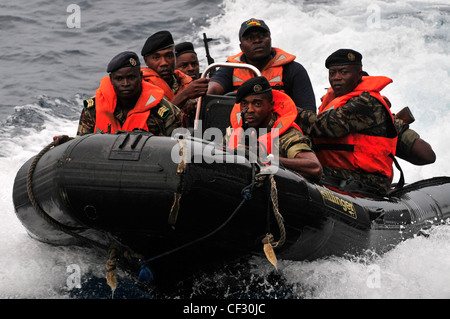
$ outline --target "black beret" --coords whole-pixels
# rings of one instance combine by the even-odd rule
[[[150,36],[146,41],[142,49],[141,53],[142,57],[170,47],[174,45],[173,37],[169,31],[160,31]]]
[[[250,79],[244,82],[238,89],[236,95],[236,103],[241,103],[242,99],[249,95],[255,95],[264,93],[272,90],[271,86],[267,79],[263,76],[258,76]]]
[[[239,39],[241,39],[241,38],[245,32],[251,28],[256,27],[258,27],[270,32],[270,30],[269,28],[263,20],[260,20],[252,18],[251,19],[244,21],[241,25],[239,32]]]
[[[362,55],[358,52],[354,50],[350,49],[339,49],[333,53],[326,59],[325,64],[326,68],[328,68],[332,66],[351,65],[362,65]]]
[[[175,47],[175,53],[177,57],[185,53],[192,53],[196,54],[196,52],[194,50],[193,44],[190,42],[184,42],[177,44]]]
[[[126,51],[118,54],[114,57],[112,59],[109,63],[107,67],[107,72],[110,73],[115,71],[121,68],[126,67],[140,66],[140,63],[139,58],[136,53],[130,51]]]

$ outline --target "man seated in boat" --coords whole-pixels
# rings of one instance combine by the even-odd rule
[[[95,97],[85,100],[78,127],[77,136],[93,133],[114,133],[119,130],[130,131],[137,129],[148,131],[156,135],[170,136],[173,130],[182,125],[182,113],[178,107],[164,98],[164,91],[158,87],[143,80],[139,59],[136,53],[129,51],[125,51],[115,56],[107,66],[108,75],[101,79],[100,86],[96,91]]]
[[[197,54],[192,43],[190,42],[183,42],[176,45],[175,44],[176,66],[176,70],[179,70],[189,76],[194,80],[199,79],[200,77],[200,66]]]
[[[398,149],[403,158],[417,164],[422,165],[434,162],[436,157],[429,144],[424,141],[401,121],[394,118],[386,98],[379,93],[383,88],[392,82],[390,78],[382,76],[363,76],[362,65],[362,56],[359,52],[349,49],[340,49],[330,55],[326,60],[325,65],[329,70],[329,80],[331,87],[323,98],[318,114],[305,110],[299,110],[300,125],[306,134],[313,139],[313,147],[323,167],[323,182],[332,189],[343,192],[370,196],[374,195],[385,196],[390,188],[393,177],[393,161]],[[399,139],[404,145],[400,148],[398,143]]]
[[[173,37],[169,31],[160,31],[148,37],[141,51],[144,60],[147,67],[142,67],[144,79],[160,87],[164,90],[166,98],[181,109],[184,112],[186,119],[193,117],[195,112],[196,100],[199,96],[205,95],[207,91],[209,79],[203,78],[194,80],[189,76],[179,70],[175,69],[176,60]]]
[[[311,147],[310,139],[303,135],[301,130],[295,122],[297,114],[297,109],[292,99],[287,95],[277,90],[273,90],[265,76],[259,76],[250,79],[243,83],[237,91],[235,104],[232,110],[230,118],[233,130],[228,129],[225,138],[226,148],[235,149],[241,146],[245,146],[244,138],[249,129],[257,141],[257,150],[264,150],[264,154],[270,154],[277,156],[277,160],[285,167],[292,170],[313,181],[319,181],[322,174],[322,167]]]
[[[296,105],[301,108],[316,111],[316,107],[315,96],[309,76],[305,68],[299,63],[294,61],[297,57],[278,48],[272,47],[270,30],[266,23],[262,20],[252,18],[243,22],[240,27],[239,34],[240,46],[241,52],[227,58],[227,62],[238,63],[246,63],[254,66],[260,70],[262,75],[266,77],[274,89],[280,90],[290,96]],[[231,92],[236,91],[241,84],[250,78],[255,76],[254,72],[248,69],[224,67],[218,69],[209,82],[208,94],[222,95]]]

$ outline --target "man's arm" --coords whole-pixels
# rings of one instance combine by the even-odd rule
[[[171,136],[172,132],[177,128],[182,126],[183,120],[183,114],[181,110],[175,105],[169,101],[165,98],[163,98],[158,105],[152,108],[151,117],[150,115],[147,121],[148,131],[156,135],[165,136]]]
[[[207,94],[218,95],[222,95],[231,91],[232,89],[232,80],[233,68],[221,67],[217,71],[210,80],[208,85],[208,89]]]
[[[222,85],[217,82],[210,81],[208,85],[208,89],[207,94],[216,95],[223,95],[225,92],[224,87],[223,89]]]
[[[311,141],[296,128],[291,128],[279,137],[279,162],[288,169],[295,171],[306,178],[316,181],[320,180],[322,176],[322,167],[317,157],[311,148]]]
[[[423,140],[424,139],[419,138],[419,139],[415,141],[411,149],[411,153],[408,157],[404,159],[411,163],[415,165],[425,165],[429,164],[434,163],[436,159],[436,155],[433,150],[430,144]]]
[[[380,130],[380,135],[386,134],[386,125],[387,113],[384,106],[376,99],[371,96],[367,91],[360,95],[351,99],[343,106],[336,109],[332,109],[320,114],[316,114],[311,111],[300,109],[298,117],[299,124],[305,134],[312,137],[342,137],[354,132],[362,132],[368,129],[376,129]]]
[[[316,181],[320,181],[322,174],[322,167],[319,161],[316,156],[314,152],[300,152],[293,158],[286,158],[280,157],[279,160],[282,165],[287,168],[295,171],[306,178]]]
[[[181,108],[184,106],[185,102],[191,99],[195,99],[201,96],[205,95],[208,89],[208,85],[209,79],[203,78],[199,78],[201,79],[194,80],[190,83],[178,94],[173,98],[171,102]]]
[[[286,89],[286,93],[292,98],[297,107],[299,107],[303,109],[312,111],[316,114],[316,103],[315,96],[309,76],[306,70],[300,63],[293,61],[285,66],[283,70],[283,79],[284,85]]]
[[[398,133],[398,140],[397,145],[396,156],[411,163],[415,165],[425,165],[429,164],[434,163],[436,159],[436,155],[431,146],[431,145],[421,138],[419,134],[413,130],[409,128],[409,125],[405,123],[401,120],[396,118],[395,123]]]
[[[84,105],[83,109],[81,113],[78,127],[76,136],[80,136],[92,133],[94,133],[96,121],[95,100],[94,98],[91,98],[84,101],[83,100]]]
[[[95,97],[93,97],[83,101],[84,106],[80,116],[79,123],[77,130],[76,137],[88,134],[93,133],[95,129],[96,118],[95,117]],[[68,141],[73,138],[66,135],[58,135],[53,137],[53,141],[55,146],[62,144]]]

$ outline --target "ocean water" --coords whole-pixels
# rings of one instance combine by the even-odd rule
[[[395,81],[382,92],[391,100],[394,113],[406,106],[410,107],[416,119],[412,126],[436,150],[437,162],[427,166],[415,166],[400,160],[408,183],[435,176],[450,176],[450,151],[448,143],[450,124],[450,4],[448,0],[356,1],[237,0],[103,1],[18,1],[0,4],[0,72],[2,76],[0,96],[0,212],[0,298],[24,299],[119,298],[153,298],[160,297],[138,290],[125,274],[119,272],[119,285],[113,296],[104,279],[105,257],[92,250],[76,247],[57,247],[38,242],[29,237],[15,215],[12,200],[12,188],[16,173],[23,163],[51,142],[54,135],[75,135],[83,98],[93,95],[110,59],[119,52],[129,50],[139,53],[147,37],[158,30],[171,30],[176,42],[193,41],[200,59],[201,68],[207,67],[202,38],[203,32],[215,40],[210,43],[210,53],[217,63],[224,61],[228,55],[239,52],[238,30],[242,21],[252,17],[265,20],[271,29],[273,45],[296,55],[310,75],[318,106],[328,84],[324,61],[330,53],[340,48],[352,48],[362,53],[364,69],[372,75],[386,75]],[[405,241],[382,257],[369,252],[360,256],[332,257],[311,262],[280,261],[278,266],[283,278],[273,278],[271,266],[265,260],[254,258],[231,269],[222,269],[197,279],[187,294],[190,298],[205,295],[213,298],[324,299],[389,299],[393,298],[416,299],[450,298],[450,225],[431,227],[428,237],[420,236]],[[79,284],[71,279],[75,268],[82,275]]]

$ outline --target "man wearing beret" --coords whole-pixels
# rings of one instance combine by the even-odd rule
[[[197,55],[191,42],[183,42],[176,45],[175,44],[176,65],[176,69],[181,71],[189,76],[194,80],[199,79],[200,77],[200,72],[199,61]]]
[[[363,76],[362,65],[362,55],[357,51],[350,49],[339,49],[330,55],[326,60],[325,65],[329,72],[329,81],[331,86],[323,98],[318,114],[305,110],[299,111],[300,125],[305,133],[313,139],[313,147],[323,167],[323,181],[329,188],[346,193],[358,194],[364,196],[385,196],[389,190],[393,177],[393,168],[394,156],[398,155],[400,141],[405,141],[407,135],[416,137],[411,141],[408,154],[403,154],[406,160],[416,164],[422,165],[434,162],[435,156],[429,144],[424,141],[402,121],[395,118],[385,97],[380,94],[381,90],[393,81],[389,78],[382,76]]]
[[[250,129],[256,135],[259,156],[264,158],[269,154],[277,156],[280,163],[285,167],[292,170],[313,181],[319,181],[322,174],[322,167],[311,147],[310,140],[302,134],[301,130],[295,122],[297,115],[297,108],[289,96],[277,90],[273,90],[265,76],[257,76],[246,81],[239,88],[236,95],[236,103],[233,108],[230,118],[232,130],[228,129],[225,138],[226,148],[233,149],[245,144],[246,129]]]
[[[130,131],[137,129],[148,131],[156,135],[170,136],[173,130],[182,125],[182,114],[179,108],[165,99],[163,90],[143,80],[138,56],[134,52],[126,51],[115,56],[106,67],[109,74],[102,79],[94,97],[84,101],[84,107],[80,118],[77,136],[93,133],[114,133],[121,130]]]
[[[206,94],[208,86],[209,79],[203,78],[194,80],[189,76],[180,71],[175,69],[175,61],[174,42],[170,31],[160,31],[148,37],[142,49],[141,53],[147,66],[142,68],[144,79],[160,87],[164,90],[166,98],[181,109],[186,116],[191,116],[195,110],[195,103],[194,99]]]
[[[252,18],[242,23],[239,32],[240,47],[241,52],[235,55],[228,57],[227,61],[234,63],[246,63],[254,66],[260,70],[262,75],[268,79],[273,89],[280,90],[290,96],[298,107],[316,112],[316,103],[314,94],[308,73],[302,65],[294,60],[297,57],[278,48],[272,47],[270,30],[266,23],[262,20]],[[255,75],[252,70],[239,68],[221,67],[211,78],[208,90],[208,94],[220,95],[234,91],[244,82]]]

